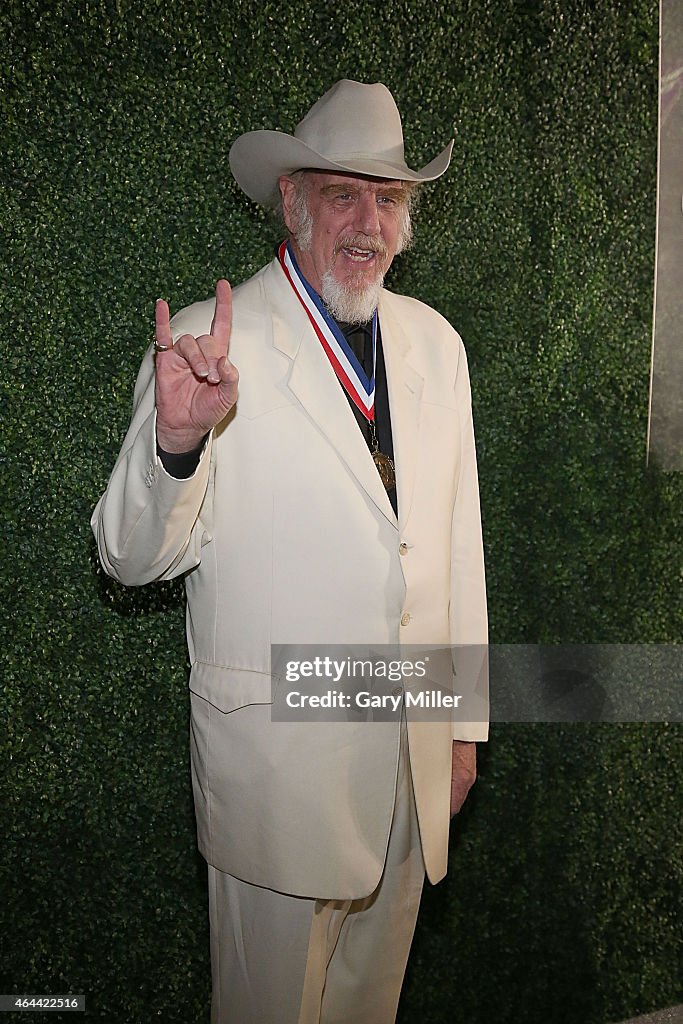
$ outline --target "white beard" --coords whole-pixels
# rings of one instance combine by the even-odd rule
[[[322,298],[330,314],[337,320],[352,324],[361,324],[370,320],[377,306],[383,283],[383,275],[361,289],[338,283],[329,269],[322,277]]]

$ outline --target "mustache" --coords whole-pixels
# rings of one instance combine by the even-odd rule
[[[388,254],[387,247],[381,237],[358,234],[353,236],[349,236],[342,239],[335,245],[334,252],[335,257],[343,248],[355,248],[372,251],[385,258]]]

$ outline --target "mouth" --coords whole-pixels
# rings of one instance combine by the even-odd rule
[[[356,263],[368,263],[374,260],[378,254],[376,250],[356,247],[352,247],[342,246],[341,251],[347,258]]]

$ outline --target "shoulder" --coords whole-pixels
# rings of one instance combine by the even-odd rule
[[[394,327],[399,327],[403,333],[409,335],[412,341],[419,343],[423,341],[432,348],[436,347],[464,356],[464,346],[459,333],[444,316],[432,307],[415,298],[383,289],[380,304],[380,320],[393,322]]]
[[[382,302],[386,309],[395,317],[402,321],[431,330],[436,330],[444,335],[460,340],[460,335],[445,317],[432,307],[413,297],[396,293],[383,288],[382,295]]]
[[[469,387],[469,377],[466,352],[460,335],[444,316],[424,302],[411,297],[383,290],[379,306],[382,340],[386,352],[392,352],[394,358],[404,357],[426,382],[422,400],[442,405],[451,402],[453,391],[460,396],[459,400],[464,408]]]

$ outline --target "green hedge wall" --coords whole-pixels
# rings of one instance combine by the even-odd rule
[[[387,83],[403,112],[409,162],[419,166],[456,133],[453,167],[421,200],[414,250],[392,269],[391,287],[431,302],[461,330],[469,352],[479,447],[493,642],[674,643],[681,637],[681,477],[645,469],[655,213],[657,89],[657,0],[460,0],[433,6],[415,0],[197,3],[192,0],[7,0],[2,9],[1,173],[2,445],[2,702],[0,991],[87,994],[89,1018],[126,1024],[208,1021],[209,977],[204,866],[195,849],[188,769],[186,673],[181,587],[173,584],[127,592],[100,574],[88,525],[90,511],[105,484],[128,420],[134,375],[150,336],[154,298],[163,294],[174,309],[210,294],[217,275],[241,281],[271,257],[275,230],[230,180],[226,152],[237,133],[257,127],[291,128],[315,99],[340,76]],[[450,877],[425,897],[400,1013],[401,1022],[597,1024],[680,1001],[676,913],[681,894],[680,728],[664,724],[620,726],[497,726],[482,756],[481,779],[455,829]]]

